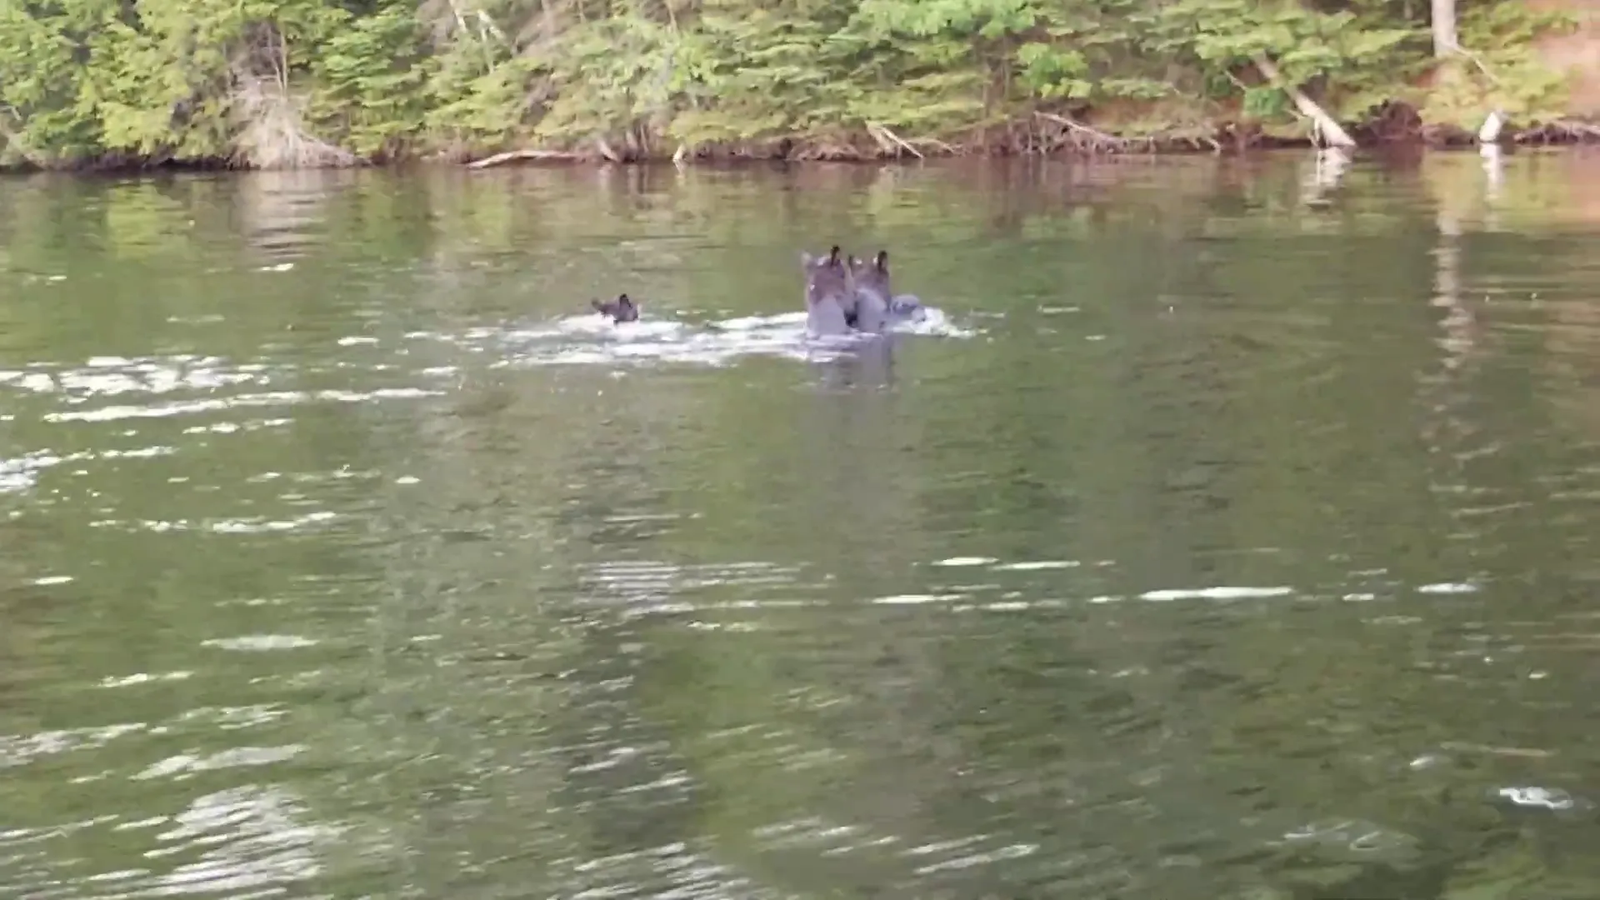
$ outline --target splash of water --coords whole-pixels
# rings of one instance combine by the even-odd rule
[[[406,336],[410,339],[444,341],[478,353],[493,349],[501,358],[493,367],[667,362],[722,366],[743,356],[763,355],[805,360],[838,358],[883,336],[867,334],[808,336],[803,311],[773,315],[738,317],[699,325],[678,320],[649,318],[618,324],[603,316],[590,314],[569,316],[529,326],[500,329],[480,328],[457,334],[414,332]],[[970,338],[975,332],[954,325],[941,309],[921,306],[915,318],[898,322],[889,329],[892,333],[935,337]]]

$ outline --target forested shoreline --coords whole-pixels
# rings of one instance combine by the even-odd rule
[[[851,159],[991,153],[1223,150],[1276,143],[1421,141],[1440,143],[1470,138],[1490,111],[1499,109],[1522,139],[1584,139],[1600,132],[1571,113],[1569,74],[1541,61],[1536,42],[1578,27],[1571,13],[1510,0],[683,0],[10,0],[0,7],[0,166],[71,170],[173,164],[299,169],[427,159],[482,163],[513,159]]]

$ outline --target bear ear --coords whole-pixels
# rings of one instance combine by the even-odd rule
[[[830,250],[828,260],[830,264],[838,264],[841,248],[837,245],[833,245]]]
[[[888,254],[886,250],[880,250],[876,257],[875,262],[877,268],[886,271],[888,267]]]
[[[808,251],[802,250],[800,253],[800,260],[803,268],[809,269],[815,265],[816,261]]]

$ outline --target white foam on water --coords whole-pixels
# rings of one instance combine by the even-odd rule
[[[41,419],[47,422],[88,422],[138,418],[155,418],[226,410],[243,407],[284,406],[316,401],[358,403],[389,399],[410,399],[443,395],[442,391],[413,388],[385,388],[367,392],[334,390],[269,392],[234,396],[230,398],[171,402],[162,404],[138,406],[124,405],[105,407],[82,412],[61,412],[44,414]]]
[[[35,365],[23,370],[0,370],[0,383],[35,393],[61,393],[80,398],[127,393],[166,393],[179,390],[208,391],[228,386],[269,381],[263,367],[257,365],[228,367],[218,358],[180,355],[161,358],[92,357],[76,368],[54,368]]]
[[[872,598],[871,603],[878,605],[923,605],[949,602],[956,600],[964,599],[965,595],[959,594],[903,594]]]
[[[1241,586],[1219,586],[1210,588],[1188,589],[1151,590],[1139,595],[1141,599],[1154,602],[1167,602],[1185,599],[1227,600],[1266,598],[1288,596],[1294,593],[1293,588],[1286,586],[1260,587]]]
[[[711,323],[712,328],[730,331],[747,331],[775,327],[789,326],[803,328],[807,316],[803,311],[769,316],[750,316],[734,318]]]
[[[32,487],[37,480],[39,471],[59,464],[65,460],[46,451],[39,451],[24,456],[8,459],[0,459],[0,493],[26,490]]]
[[[37,482],[39,471],[70,462],[81,462],[95,459],[148,458],[170,455],[176,452],[174,448],[166,446],[153,446],[126,450],[109,449],[97,452],[82,451],[59,457],[49,450],[38,450],[13,458],[0,458],[0,493],[28,490]]]
[[[1023,561],[997,564],[992,567],[996,570],[1026,571],[1039,570],[1076,568],[1082,565],[1076,560],[1043,560],[1041,561]]]
[[[1478,586],[1468,583],[1460,583],[1442,582],[1438,583],[1420,585],[1416,589],[1419,593],[1432,594],[1450,594],[1473,593],[1478,591]]]
[[[200,522],[187,519],[162,520],[142,519],[101,519],[90,522],[90,527],[152,532],[156,533],[185,532],[201,529],[219,534],[258,534],[276,532],[290,532],[320,523],[332,521],[338,518],[338,514],[330,511],[317,511],[286,519],[269,519],[265,517],[231,518]]]
[[[137,673],[123,677],[107,676],[100,681],[99,686],[105,688],[116,688],[163,681],[170,681],[185,680],[192,676],[193,672],[182,670],[178,670],[162,673]]]
[[[206,756],[179,754],[154,763],[129,778],[138,780],[187,775],[217,769],[241,766],[266,765],[287,761],[308,750],[306,745],[292,744],[278,747],[234,747]]]
[[[1541,807],[1554,810],[1570,809],[1577,805],[1574,799],[1567,791],[1558,788],[1552,789],[1536,786],[1504,787],[1495,792],[1497,796],[1515,805],[1525,807]]]
[[[274,520],[258,517],[246,519],[225,519],[214,522],[209,525],[210,530],[217,533],[255,533],[291,531],[309,524],[331,520],[338,516],[330,511],[317,511],[288,519]]]
[[[966,567],[986,565],[997,562],[996,558],[972,556],[974,557],[952,557],[934,562],[933,565],[944,567]]]
[[[202,646],[233,651],[263,651],[306,648],[318,645],[318,640],[291,634],[260,634],[256,635],[246,635],[230,638],[220,638],[201,641]]]
[[[40,732],[31,734],[0,734],[0,769],[27,764],[43,756],[51,756],[78,750],[99,749],[118,737],[145,730],[147,726],[143,723],[120,724]],[[0,830],[0,838],[15,838],[27,832],[17,830]]]
[[[517,329],[501,333],[512,339],[532,339],[578,335],[588,335],[625,342],[641,339],[671,337],[683,332],[690,326],[675,320],[642,318],[633,322],[617,323],[603,315],[595,313],[559,318],[541,327]]]
[[[677,320],[645,318],[635,322],[617,323],[600,314],[571,315],[532,326],[499,329],[478,327],[454,334],[414,332],[405,335],[409,340],[434,340],[452,344],[472,352],[491,352],[501,357],[491,368],[560,365],[626,365],[667,362],[719,366],[747,356],[769,356],[810,362],[841,358],[882,336],[863,334],[808,336],[804,311],[765,316],[743,316],[701,325]],[[943,311],[924,307],[918,319],[893,325],[892,332],[929,336],[970,337],[973,332],[950,325]]]
[[[960,327],[952,323],[945,312],[935,307],[920,307],[921,316],[910,320],[899,321],[892,325],[890,330],[899,333],[916,335],[961,338],[972,338],[978,334],[975,330]]]

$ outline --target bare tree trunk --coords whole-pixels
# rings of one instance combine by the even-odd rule
[[[1459,49],[1456,19],[1456,0],[1431,0],[1431,23],[1435,58],[1443,58],[1451,55]]]
[[[1320,145],[1347,148],[1356,148],[1356,143],[1337,121],[1295,85],[1288,82],[1276,64],[1265,53],[1257,52],[1253,57],[1255,65],[1268,81],[1285,92],[1303,116],[1311,120],[1313,124],[1313,139]]]

